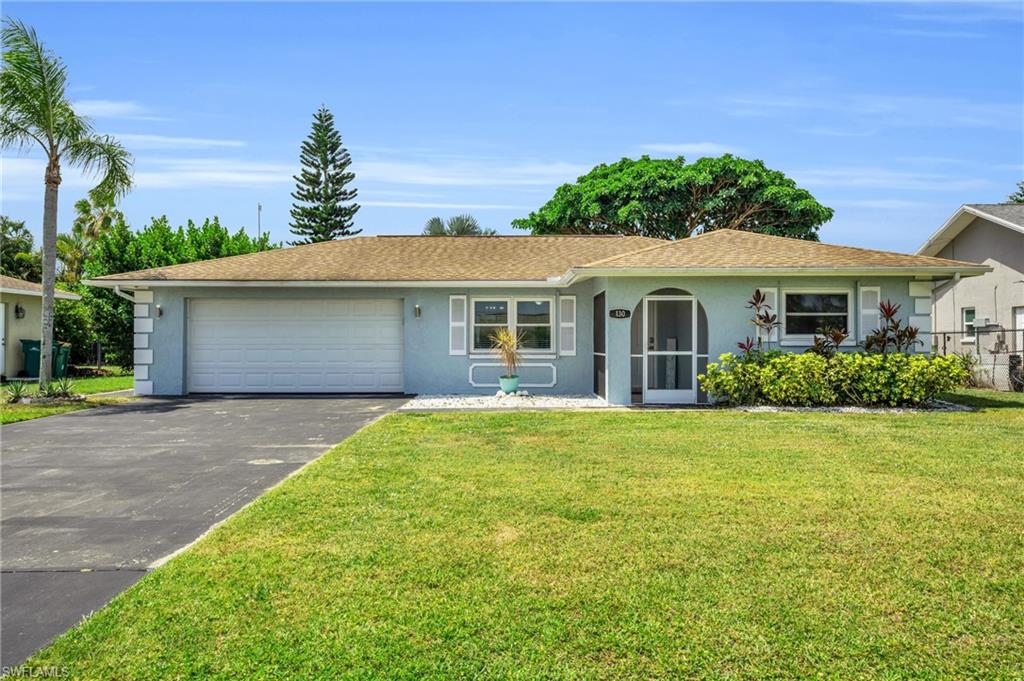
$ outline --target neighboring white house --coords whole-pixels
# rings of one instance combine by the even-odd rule
[[[933,344],[939,352],[970,352],[978,355],[981,363],[998,387],[1007,388],[1009,366],[1024,352],[1024,204],[967,204],[962,206],[928,240],[917,252],[918,254],[980,263],[993,268],[985,275],[969,278],[956,277],[934,285],[932,306]]]

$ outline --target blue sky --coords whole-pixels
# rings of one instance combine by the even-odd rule
[[[115,133],[136,156],[136,187],[121,205],[134,227],[164,213],[176,224],[217,214],[225,225],[255,230],[257,202],[263,203],[263,224],[276,240],[288,240],[288,212],[300,145],[317,105],[329,105],[353,157],[363,234],[417,233],[429,216],[472,212],[487,226],[512,234],[509,221],[543,204],[558,186],[601,162],[642,155],[699,157],[730,151],[786,172],[837,213],[821,234],[829,242],[912,251],[963,202],[1000,202],[1024,176],[1024,10],[1020,3],[950,4],[831,3],[609,4],[73,4],[5,2],[3,12],[30,23],[69,66],[73,98],[101,132]],[[38,229],[42,211],[42,164],[38,157],[3,154],[2,212]],[[70,225],[72,203],[88,189],[88,180],[66,170],[61,201],[61,230]]]

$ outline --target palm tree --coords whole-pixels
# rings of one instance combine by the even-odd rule
[[[482,229],[476,218],[468,214],[461,214],[448,219],[447,224],[441,217],[432,217],[426,223],[422,234],[429,236],[493,236],[497,234],[494,229]]]
[[[34,30],[15,20],[6,18],[1,33],[4,47],[0,77],[0,147],[28,150],[40,145],[47,159],[44,177],[43,242],[43,286],[40,365],[39,377],[41,387],[50,382],[53,334],[53,313],[56,254],[58,192],[61,181],[61,162],[101,178],[91,194],[96,202],[112,201],[127,192],[131,185],[132,157],[113,137],[95,134],[90,120],[75,113],[66,94],[67,73],[65,64],[40,42]]]
[[[98,200],[97,197],[90,196],[79,200],[74,205],[76,216],[72,226],[72,231],[79,233],[91,242],[97,239],[119,218],[124,216],[116,209],[113,200]]]
[[[88,256],[92,242],[76,224],[71,233],[58,234],[56,245],[57,258],[62,266],[59,279],[64,283],[73,285],[79,282],[83,272],[85,260]]]
[[[100,201],[92,197],[81,199],[74,204],[76,215],[70,232],[57,235],[56,247],[57,258],[61,265],[60,280],[67,284],[77,284],[81,279],[85,262],[89,255],[93,245],[111,226],[117,220],[123,220],[123,214],[115,208],[113,201]]]

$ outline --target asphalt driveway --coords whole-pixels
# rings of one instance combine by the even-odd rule
[[[276,483],[368,423],[407,401],[401,397],[278,396],[217,398],[147,399],[127,405],[88,410],[3,426],[0,465],[0,601],[0,666],[15,665],[129,586],[157,562],[185,546]]]

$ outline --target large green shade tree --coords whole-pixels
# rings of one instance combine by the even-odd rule
[[[560,186],[551,200],[525,218],[512,221],[514,226],[538,234],[626,234],[668,239],[678,239],[717,229],[736,229],[817,241],[818,227],[832,218],[833,210],[819,203],[811,194],[781,172],[767,168],[762,161],[741,159],[727,154],[687,163],[682,156],[674,159],[625,158],[615,163],[599,165],[575,182]]]

